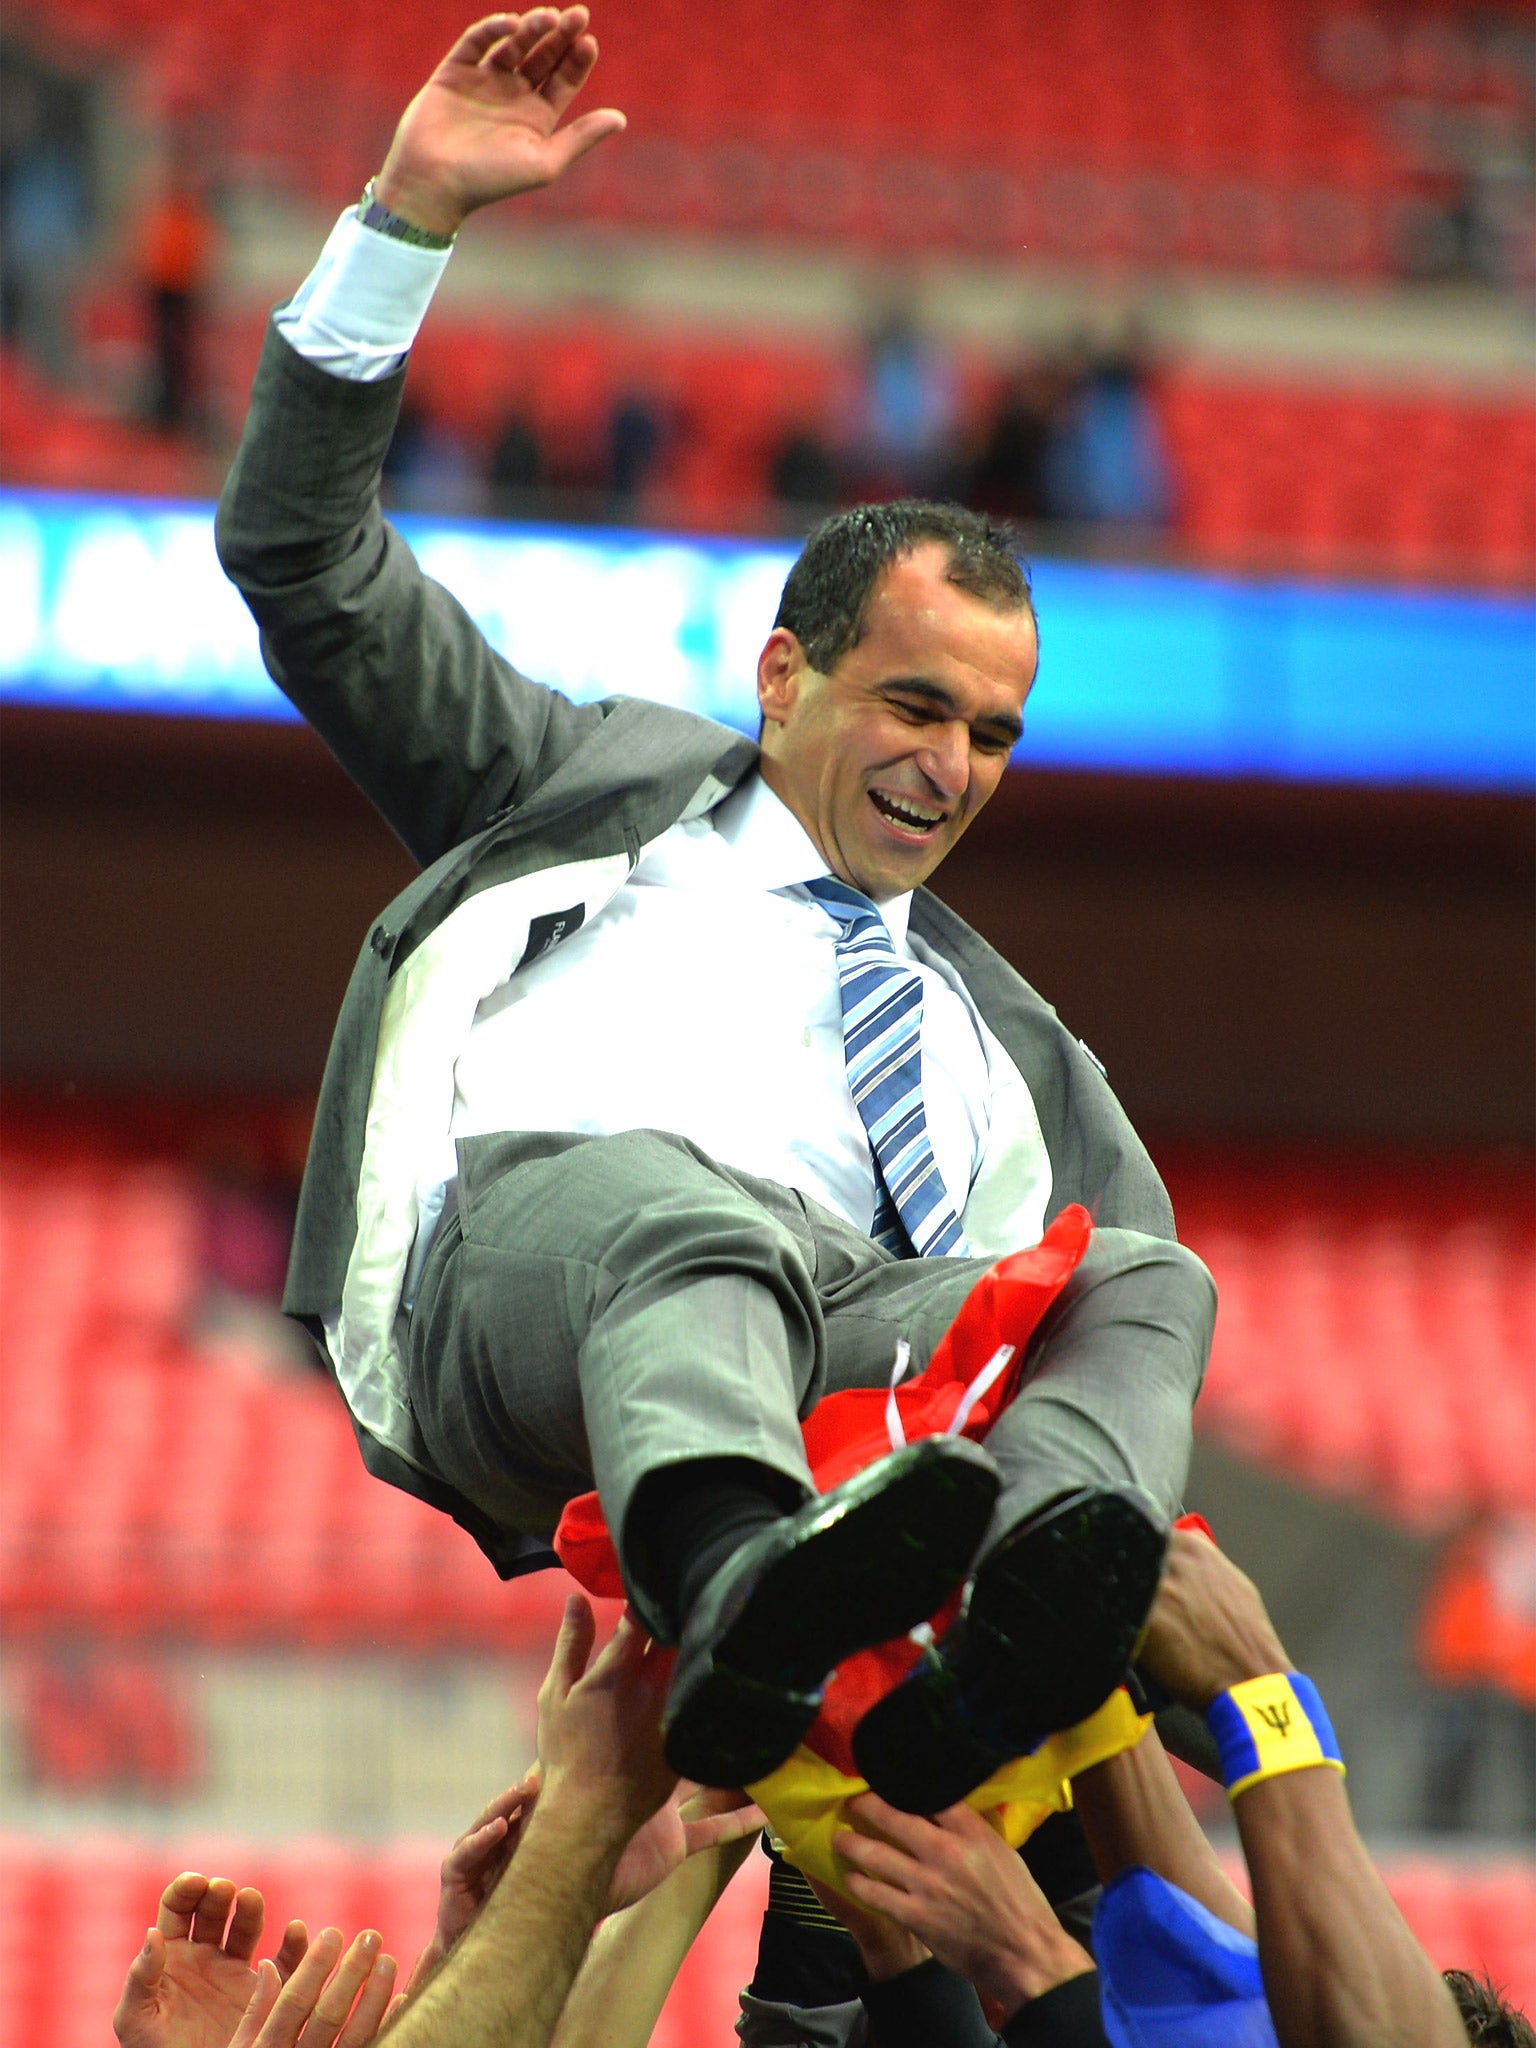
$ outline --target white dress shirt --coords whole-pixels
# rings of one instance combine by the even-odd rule
[[[597,1134],[652,1127],[681,1133],[725,1164],[803,1191],[867,1233],[874,1217],[875,1185],[867,1135],[847,1082],[833,916],[798,885],[829,872],[798,820],[755,773],[707,817],[674,826],[649,850],[625,886],[592,921],[515,976],[481,1005],[457,1067],[452,1137],[511,1129],[565,1130]],[[983,1155],[988,1121],[988,1064],[969,1000],[939,969],[912,960],[906,934],[909,894],[880,906],[898,953],[923,977],[923,1095],[937,1164],[958,1214]]]
[[[601,1135],[648,1127],[680,1133],[722,1163],[800,1190],[867,1233],[876,1203],[869,1142],[846,1079],[834,918],[799,885],[829,871],[799,822],[756,772],[709,815],[675,825],[650,847],[625,886],[591,921],[483,1000],[456,1065],[451,1139],[504,1130],[559,1130]],[[448,258],[364,229],[350,208],[337,223],[313,273],[275,320],[291,346],[331,374],[369,382],[391,373],[408,352]],[[879,905],[897,952],[923,978],[922,1070],[925,1108],[936,1164],[958,1214],[985,1155],[992,1095],[989,1065],[999,1061],[1011,1085],[1019,1078],[947,963],[915,955],[907,936],[910,894]],[[420,1226],[404,1297],[409,1302],[456,1173],[451,1147],[419,1164]],[[1041,1144],[1032,1174],[1042,1207],[1051,1173]]]
[[[277,328],[297,352],[334,375],[354,381],[378,381],[396,371],[411,347],[451,253],[411,245],[362,226],[354,206],[339,217],[312,272],[294,295],[274,316]]]

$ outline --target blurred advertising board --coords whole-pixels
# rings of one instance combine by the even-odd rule
[[[1536,787],[1536,604],[1480,594],[1348,586],[1037,557],[1031,565],[1042,630],[1042,665],[1017,759],[1034,765],[1096,770],[1518,790]],[[755,732],[754,668],[795,549],[787,543],[405,517],[396,521],[427,571],[457,595],[494,644],[527,673],[579,700],[635,693]],[[295,716],[264,673],[253,623],[216,561],[209,506],[0,490],[0,699],[79,708],[266,720]]]

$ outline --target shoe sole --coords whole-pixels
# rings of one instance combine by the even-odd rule
[[[1124,1677],[1160,1579],[1167,1539],[1133,1500],[1114,1491],[1084,1491],[1058,1502],[1005,1537],[979,1568],[966,1609],[940,1646],[863,1718],[852,1738],[858,1770],[888,1802],[911,1812],[933,1813],[958,1802],[1003,1764],[1030,1751],[1048,1734],[1075,1724],[1095,1711]]]
[[[999,1482],[986,1454],[953,1439],[927,1439],[893,1455],[903,1463],[861,1497],[857,1478],[828,1499],[827,1520],[768,1565],[709,1653],[675,1679],[666,1717],[666,1758],[679,1775],[710,1785],[736,1787],[758,1782],[790,1756],[817,1716],[827,1677],[848,1655],[904,1634],[934,1613],[965,1577],[993,1512]]]

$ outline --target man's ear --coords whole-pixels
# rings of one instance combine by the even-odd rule
[[[803,648],[796,635],[787,628],[775,627],[760,654],[757,672],[757,693],[760,712],[765,727],[783,724],[792,709],[798,694],[801,680],[808,666]]]

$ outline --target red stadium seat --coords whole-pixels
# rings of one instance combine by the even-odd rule
[[[159,1633],[223,1643],[388,1641],[415,1647],[546,1642],[558,1618],[564,1575],[550,1572],[504,1587],[469,1538],[442,1515],[367,1476],[336,1393],[320,1378],[199,1353],[193,1333],[202,1240],[199,1184],[187,1169],[134,1157],[121,1136],[83,1147],[35,1132],[0,1156],[0,1313],[10,1369],[0,1384],[0,1620],[25,1637],[62,1624],[121,1639]],[[1536,1271],[1528,1197],[1515,1175],[1473,1165],[1374,1169],[1337,1161],[1325,1172],[1174,1155],[1169,1172],[1184,1235],[1210,1262],[1222,1296],[1216,1347],[1196,1423],[1238,1452],[1427,1529],[1444,1528],[1468,1507],[1519,1505],[1536,1462]]]
[[[1536,1458],[1536,1291],[1529,1195],[1517,1174],[1493,1170],[1373,1176],[1368,1168],[1299,1175],[1283,1202],[1249,1170],[1206,1160],[1182,1165],[1175,1153],[1169,1174],[1184,1237],[1210,1262],[1221,1297],[1215,1349],[1196,1424],[1243,1455],[1278,1463],[1315,1486],[1353,1494],[1420,1528],[1444,1529],[1472,1505],[1513,1507],[1527,1497]]]
[[[1492,1861],[1466,1871],[1447,1861],[1422,1856],[1404,1860],[1388,1873],[1393,1896],[1437,1967],[1487,1972],[1519,2003],[1529,2004],[1536,1981],[1536,1872],[1523,1860]]]
[[[191,1867],[256,1885],[265,1895],[269,1920],[261,1952],[270,1953],[287,1918],[303,1917],[312,1931],[333,1923],[349,1934],[371,1924],[407,1974],[432,1928],[441,1842],[410,1840],[366,1847],[322,1837],[278,1845],[208,1836],[177,1839],[174,1855],[152,1843],[102,1836],[41,1841],[14,1833],[0,1838],[0,1954],[7,1980],[6,2044],[48,2043],[48,2048],[97,2048],[130,1959],[153,1919],[160,1892],[177,1867]],[[1536,2001],[1536,1876],[1525,1861],[1416,1857],[1385,1861],[1384,1874],[1401,1910],[1436,1965],[1488,1970],[1518,2004]],[[684,2048],[730,2036],[738,1988],[749,1978],[766,1886],[766,1861],[753,1855],[729,1888],[684,1965],[654,2036],[654,2048]],[[90,1911],[71,1920],[70,1968],[58,1968],[58,1920],[62,1901],[89,1897]]]
[[[1228,383],[1170,363],[1159,372],[1154,393],[1168,449],[1178,538],[1200,559],[1346,575],[1528,586],[1536,574],[1536,410],[1528,402],[1270,383]],[[446,310],[428,324],[413,354],[412,401],[479,452],[511,413],[527,414],[544,441],[558,482],[585,486],[603,470],[602,447],[616,400],[635,389],[659,405],[673,425],[655,487],[655,514],[681,526],[716,530],[762,524],[773,454],[791,428],[806,426],[835,442],[844,434],[854,367],[845,351],[781,341],[742,343],[682,328],[626,330],[611,324],[455,321]],[[7,431],[2,473],[19,484],[56,482],[183,495],[215,487],[186,450],[113,422],[82,422],[68,400],[7,403],[15,368],[0,359],[0,403],[27,431]],[[226,411],[241,409],[261,334],[258,322],[226,323],[213,352]],[[967,357],[958,365],[965,420],[983,421],[998,379],[995,366]],[[1121,211],[1116,233],[1133,241],[1152,217]]]
[[[954,194],[979,161],[1029,172],[1090,172],[1108,181],[1108,205],[1054,216],[1063,246],[1125,255],[1122,196],[1139,177],[1172,177],[1192,200],[1192,256],[1215,264],[1373,274],[1385,261],[1383,223],[1399,194],[1413,191],[1417,167],[1395,138],[1388,100],[1336,83],[1317,62],[1313,22],[1272,0],[1240,13],[1183,0],[1150,11],[1121,0],[1088,11],[1049,9],[1042,0],[986,0],[971,22],[986,66],[956,66],[949,17],[927,5],[874,10],[863,0],[826,16],[815,94],[802,90],[781,21],[756,0],[732,0],[702,20],[675,0],[653,0],[642,37],[606,34],[601,95],[631,114],[633,172],[609,163],[587,165],[553,205],[687,225],[727,226],[731,199],[711,173],[721,148],[757,155],[760,175],[776,185],[799,157],[838,162],[819,182],[875,183],[885,162],[917,163],[938,197],[931,206],[797,208],[785,191],[768,198],[762,224],[891,243],[965,239]],[[78,51],[133,61],[146,102],[184,117],[210,113],[253,169],[342,201],[374,168],[396,112],[463,25],[449,0],[387,0],[316,46],[310,15],[294,0],[255,6],[222,0],[190,12],[165,0],[107,9],[99,0],[62,0],[60,25]],[[1519,93],[1519,81],[1490,62],[1447,104],[1490,119]],[[1444,83],[1414,93],[1429,105]],[[675,175],[656,175],[664,150]]]
[[[267,1925],[259,1953],[271,1954],[288,1918],[304,1918],[312,1934],[330,1924],[350,1935],[370,1925],[379,1931],[406,1978],[434,1925],[442,1841],[408,1840],[365,1846],[321,1836],[279,1845],[209,1836],[178,1837],[173,1850],[122,1836],[87,1835],[43,1842],[12,1832],[0,1837],[0,1961],[7,1987],[0,2037],[6,2048],[99,2048],[130,1960],[153,1922],[161,1890],[178,1869],[191,1867],[257,1886],[267,1901]],[[692,2048],[699,2042],[728,2038],[736,2016],[738,1988],[749,1979],[766,1888],[767,1861],[753,1855],[728,1890],[687,1960],[652,2038],[657,2048]],[[68,1968],[59,1965],[59,1921],[66,1902],[88,1898],[90,1909],[71,1918]]]
[[[1241,562],[1260,543],[1281,544],[1321,573],[1365,573],[1528,584],[1535,568],[1532,462],[1536,462],[1536,410],[1522,402],[1483,402],[1347,392],[1330,395],[1309,387],[1222,387],[1169,371],[1160,380],[1158,396],[1184,533],[1203,550]]]

